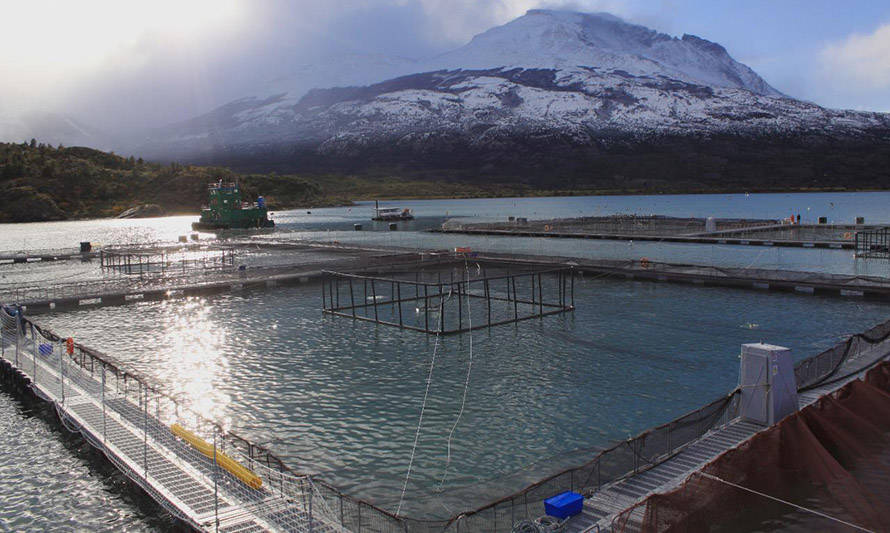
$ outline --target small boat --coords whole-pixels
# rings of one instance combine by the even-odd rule
[[[256,203],[252,204],[242,202],[240,188],[237,183],[224,183],[221,179],[217,183],[209,184],[209,207],[202,209],[200,220],[192,224],[192,230],[246,229],[274,227],[274,222],[268,218],[268,213],[263,196],[258,197]]]
[[[401,209],[397,207],[388,207],[380,208],[379,203],[375,201],[375,212],[372,218],[373,221],[395,221],[412,220],[414,217],[410,210],[411,209]]]

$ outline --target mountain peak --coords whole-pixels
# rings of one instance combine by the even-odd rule
[[[504,67],[570,69],[580,67],[589,67],[606,71],[620,70],[637,76],[663,76],[685,82],[714,86],[743,89],[769,96],[782,96],[748,67],[734,60],[721,45],[690,34],[677,38],[622,19],[609,13],[588,13],[534,8],[518,18],[477,35],[464,47],[442,55],[432,62],[432,67],[449,69],[468,68],[476,69]]]

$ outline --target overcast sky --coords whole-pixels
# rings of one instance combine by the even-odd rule
[[[64,112],[110,131],[125,125],[156,126],[188,118],[234,99],[263,91],[271,80],[301,72],[301,67],[343,54],[376,54],[412,58],[430,56],[465,44],[473,35],[523,14],[528,8],[543,7],[610,12],[623,18],[677,36],[687,32],[723,44],[734,58],[750,66],[785,94],[830,107],[890,112],[890,2],[870,0],[797,0],[727,2],[708,0],[578,0],[569,2],[524,0],[156,0],[142,2],[115,0],[0,0],[0,118],[32,111]]]

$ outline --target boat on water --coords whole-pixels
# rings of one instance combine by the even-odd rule
[[[199,221],[192,224],[192,230],[246,229],[274,227],[274,222],[268,218],[268,211],[263,197],[259,196],[255,203],[242,202],[241,191],[238,183],[225,183],[221,180],[208,186],[209,196],[209,206],[202,209]]]
[[[410,209],[403,209],[396,207],[386,207],[382,208],[379,206],[379,202],[375,201],[374,215],[372,218],[373,221],[395,221],[412,220],[414,217]]]

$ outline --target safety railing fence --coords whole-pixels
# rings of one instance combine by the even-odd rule
[[[163,393],[144,378],[121,368],[116,361],[76,344],[72,344],[17,313],[12,315],[4,308],[0,313],[2,320],[2,355],[29,378],[35,393],[54,404],[61,420],[70,430],[80,432],[91,444],[104,451],[111,461],[175,516],[200,529],[214,531],[231,516],[244,521],[245,511],[261,529],[289,531],[338,531],[343,529],[309,476],[291,472],[266,449],[230,433],[186,407],[177,399]]]
[[[857,363],[876,346],[890,339],[890,319],[871,328],[864,332],[853,335],[847,339],[816,355],[801,361],[795,366],[795,376],[799,389],[808,389],[819,385],[836,375],[840,369],[849,363]]]
[[[780,220],[756,219],[715,219],[674,217],[658,215],[609,215],[605,216],[592,216],[538,220],[530,220],[520,217],[510,217],[507,221],[489,222],[482,223],[458,219],[451,219],[442,224],[442,229],[446,231],[488,230],[549,232],[560,233],[634,235],[682,235],[703,233],[709,231],[709,223],[713,225],[714,231],[725,232],[772,227],[780,224]]]
[[[235,504],[250,511],[264,528],[299,531],[345,530],[359,532],[440,532],[444,531],[489,532],[509,531],[515,522],[544,515],[543,500],[566,489],[588,494],[659,463],[712,430],[727,424],[739,416],[739,390],[676,419],[596,453],[582,465],[564,470],[478,508],[437,521],[398,515],[350,496],[323,481],[290,471],[270,450],[227,431],[186,407],[177,398],[163,393],[146,378],[126,369],[111,357],[77,344],[69,355],[63,339],[20,315],[15,316],[0,310],[3,358],[13,363],[50,394],[66,424],[89,418],[84,404],[92,401],[93,425],[89,431],[80,430],[95,446],[108,450],[109,427],[124,428],[135,436],[136,448],[130,443],[131,461],[120,460],[121,455],[107,454],[133,480],[145,482],[170,462],[215,490],[204,515],[211,521],[198,526],[213,530],[213,522]],[[810,387],[829,379],[845,364],[865,364],[871,348],[890,339],[890,320],[797,364],[796,373],[800,388]],[[220,468],[219,456],[224,453],[236,459],[263,482],[260,491]],[[206,442],[218,453],[217,460],[185,442],[170,429],[175,421]],[[178,498],[147,483],[143,487],[175,515],[182,517],[182,508],[169,504]],[[464,502],[485,499],[484,492],[468,486]],[[152,454],[146,443],[157,443],[164,453]],[[143,444],[141,462],[138,445],[140,436]],[[83,416],[64,416],[70,410]]]

